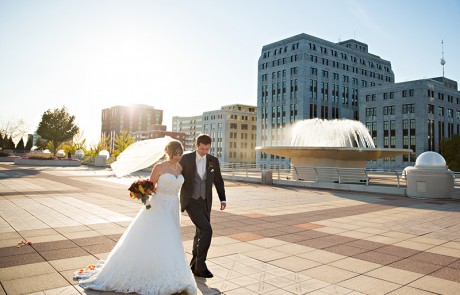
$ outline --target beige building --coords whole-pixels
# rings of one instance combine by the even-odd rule
[[[172,131],[185,133],[185,138],[183,143],[185,151],[191,151],[195,150],[195,144],[196,138],[199,134],[203,132],[202,129],[202,115],[197,116],[185,117],[174,116],[172,119]]]
[[[218,158],[222,163],[256,163],[256,157],[255,151],[256,141],[256,125],[257,119],[256,107],[247,105],[237,104],[224,106],[219,110],[209,111],[203,113],[202,118],[203,133],[210,135],[213,141],[210,153]]]

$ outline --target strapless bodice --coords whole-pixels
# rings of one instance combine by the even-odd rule
[[[161,175],[160,176],[157,183],[156,193],[159,194],[164,194],[177,196],[182,185],[184,181],[184,177],[180,174],[176,177],[176,176],[170,173],[165,173]]]

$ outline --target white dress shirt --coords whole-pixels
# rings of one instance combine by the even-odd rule
[[[196,161],[197,171],[202,180],[203,179],[205,174],[206,168],[206,155],[202,157],[197,151],[196,153]]]

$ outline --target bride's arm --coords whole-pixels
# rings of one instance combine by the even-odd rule
[[[150,177],[149,179],[153,182],[154,186],[155,186],[158,181],[159,177],[160,177],[161,173],[160,173],[162,169],[161,164],[156,164],[158,165],[155,165],[151,172]]]

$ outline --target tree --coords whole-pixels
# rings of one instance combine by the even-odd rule
[[[113,156],[116,157],[122,152],[130,145],[134,143],[136,141],[132,138],[131,134],[129,134],[127,130],[120,131],[120,135],[116,135],[115,140],[115,144],[114,142],[115,149],[113,152]]]
[[[30,151],[32,149],[33,145],[33,138],[29,137],[26,145],[25,146],[25,150]]]
[[[38,150],[42,150],[46,149],[48,142],[49,141],[42,139],[44,138],[38,138],[35,145],[36,146]]]
[[[26,130],[24,126],[24,123],[22,119],[21,119],[16,122],[13,122],[9,121],[5,123],[1,122],[0,131],[3,135],[4,140],[8,137],[9,137],[14,141],[18,141],[20,137],[21,138],[26,134]],[[14,149],[14,143],[12,148]]]
[[[22,137],[16,146],[16,150],[24,150],[25,148],[23,139]]]
[[[448,139],[444,138],[441,142],[441,155],[443,156],[447,163],[449,169],[460,173],[460,135],[454,135],[452,138]]]
[[[9,149],[14,150],[15,146],[14,142],[11,136],[8,139],[7,137],[6,144],[6,149]]]
[[[5,143],[3,136],[1,132],[0,133],[0,149],[3,149],[4,147],[4,141]]]
[[[73,138],[77,134],[79,130],[78,126],[75,123],[75,116],[71,116],[67,111],[65,107],[63,107],[60,109],[55,108],[52,112],[49,108],[43,115],[38,127],[37,132],[42,138],[47,140],[52,144],[53,150],[53,154],[56,155],[56,150],[59,146],[62,143]]]

